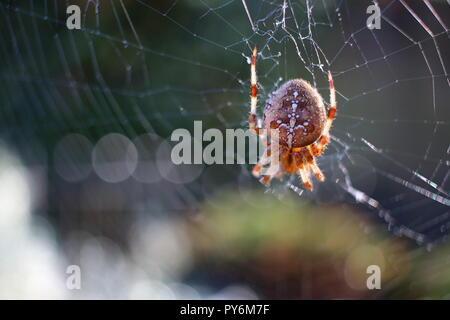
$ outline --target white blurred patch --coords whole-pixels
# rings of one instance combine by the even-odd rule
[[[101,138],[95,146],[92,155],[92,159],[94,170],[101,179],[107,182],[114,183],[123,181],[130,177],[137,165],[138,158],[138,154],[133,142],[123,135],[115,133],[111,133]]]
[[[133,284],[129,293],[128,298],[138,300],[144,299],[159,300],[171,300],[175,299],[175,295],[173,291],[169,287],[163,283],[159,281],[153,280],[143,280]]]
[[[143,269],[152,268],[156,268],[162,271],[162,278],[169,278],[176,277],[190,264],[191,254],[190,242],[181,226],[171,223],[163,221],[153,222],[144,226],[136,226],[135,236],[132,242],[132,254],[134,259]]]
[[[29,184],[30,179],[27,169],[21,163],[4,145],[0,143],[0,233],[1,237],[0,246],[0,299],[59,299],[65,297],[64,279],[62,273],[63,268],[60,260],[57,255],[54,241],[48,236],[52,233],[44,225],[40,226],[32,225],[30,213],[31,209],[32,187],[39,188],[36,182]]]
[[[0,225],[0,229],[22,228],[26,226],[29,220],[29,214],[31,203],[31,192],[28,181],[27,172],[18,158],[16,158],[0,141]]]
[[[208,297],[209,299],[220,300],[256,300],[259,298],[253,290],[246,286],[240,285],[231,285],[214,294]]]

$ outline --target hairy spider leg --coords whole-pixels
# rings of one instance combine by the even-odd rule
[[[306,160],[303,156],[300,149],[300,151],[294,151],[293,156],[298,170],[298,174],[300,175],[302,182],[304,185],[306,189],[310,190],[314,189],[313,188],[310,177],[309,166]]]
[[[290,149],[284,146],[278,146],[280,152],[272,154],[271,146],[269,145],[266,150],[263,156],[253,170],[253,173],[255,177],[261,176],[261,168],[269,163],[269,167],[265,171],[263,176],[260,180],[263,184],[268,185],[274,177],[281,178],[286,171],[286,166],[295,166],[295,164],[291,164],[292,161],[290,153]],[[271,157],[279,156],[278,162]]]
[[[310,150],[311,150],[309,146],[303,150],[308,163],[317,180],[321,181],[322,183],[325,179],[325,177],[318,165],[315,159]]]
[[[255,177],[259,177],[262,167],[266,165],[270,162],[270,154],[271,156],[270,150],[271,150],[269,145],[265,150],[262,156],[258,162],[255,166],[252,171],[252,173]]]
[[[310,149],[313,156],[317,157],[321,155],[325,149],[326,145],[330,142],[329,133],[330,129],[335,118],[336,110],[336,95],[335,90],[334,83],[331,72],[328,70],[328,75],[330,94],[330,107],[328,111],[328,115],[322,135],[314,144],[312,144]]]
[[[257,95],[258,91],[257,84],[256,63],[257,53],[257,49],[258,48],[254,47],[252,56],[251,61],[251,100],[249,120],[249,124],[250,130],[254,132],[255,134],[260,135],[260,128],[257,127],[257,117],[256,113],[257,103]]]

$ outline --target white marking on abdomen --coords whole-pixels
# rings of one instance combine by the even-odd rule
[[[290,120],[290,127],[293,128],[294,128],[294,127],[296,123],[296,118],[295,117],[291,117]]]

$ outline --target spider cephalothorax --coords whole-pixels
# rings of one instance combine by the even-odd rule
[[[268,185],[273,177],[281,178],[285,174],[299,174],[306,188],[312,191],[312,184],[310,178],[310,169],[319,181],[324,181],[324,176],[314,159],[322,154],[329,140],[329,131],[336,112],[336,101],[332,75],[328,71],[328,77],[330,88],[330,107],[327,116],[325,107],[321,96],[316,89],[303,79],[289,80],[270,95],[264,110],[263,128],[257,127],[256,114],[257,94],[256,69],[256,57],[257,51],[254,47],[251,65],[251,110],[249,118],[250,129],[261,137],[266,148],[262,157],[253,170],[253,174],[257,177],[262,176],[261,169],[265,166],[271,166],[271,156],[273,145],[268,140],[267,134],[260,129],[267,129],[276,130],[278,137],[277,149],[280,160],[274,173],[263,175],[260,181]]]

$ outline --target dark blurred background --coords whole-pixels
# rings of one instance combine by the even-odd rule
[[[108,1],[0,1],[0,6],[0,143],[0,298],[14,298],[448,298],[450,275],[448,271],[449,185],[449,34],[450,12],[446,1],[378,1],[382,12],[380,31],[366,28],[368,1],[193,1],[120,0]],[[328,102],[327,71],[332,70],[338,95],[338,111],[329,148],[318,161],[328,180],[315,184],[315,192],[304,192],[298,177],[286,178],[267,189],[250,175],[251,165],[175,165],[170,161],[171,133],[179,127],[192,131],[194,120],[203,120],[203,128],[246,128],[249,109],[249,56],[254,45],[259,47],[257,71],[260,85],[259,108],[278,85],[291,78],[303,78],[313,83]],[[371,291],[365,287],[367,265],[378,264],[382,271],[382,290]],[[82,290],[68,290],[65,285],[67,265],[79,265],[82,273]],[[81,6],[82,30],[66,29],[66,8],[73,3]]]

